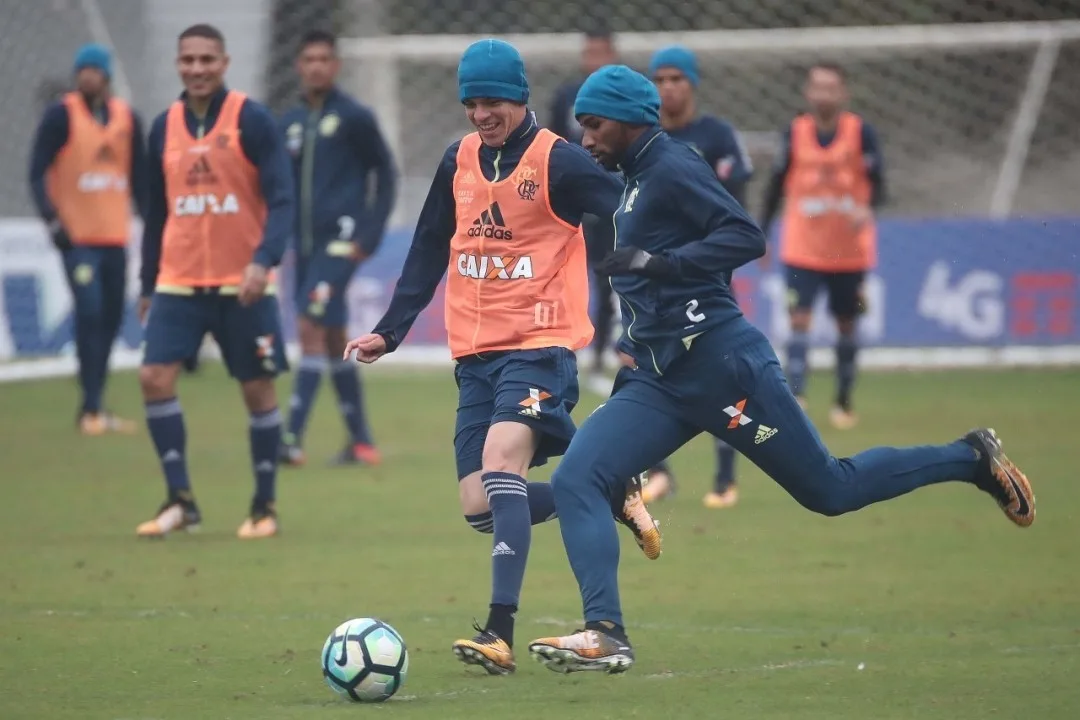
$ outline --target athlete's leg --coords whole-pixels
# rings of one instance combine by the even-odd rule
[[[849,429],[856,424],[857,418],[852,409],[852,390],[855,382],[857,369],[856,360],[858,349],[857,322],[859,316],[865,312],[865,303],[863,286],[865,273],[861,272],[831,273],[826,279],[828,290],[830,312],[836,322],[838,333],[836,352],[837,389],[835,403],[830,416],[833,425],[839,429]]]
[[[788,342],[786,372],[793,393],[803,404],[808,370],[809,334],[812,317],[812,309],[823,280],[822,274],[816,271],[787,266],[786,270],[791,334]]]
[[[153,519],[143,523],[137,529],[137,534],[146,537],[161,537],[174,530],[198,526],[200,518],[191,490],[186,461],[186,428],[176,388],[181,363],[197,349],[209,325],[211,298],[157,294],[153,298],[147,319],[144,337],[144,355],[139,374],[140,383],[145,404],[147,426],[158,456],[167,487],[167,498]]]
[[[234,297],[216,297],[216,322],[212,330],[230,375],[240,383],[245,403],[249,413],[249,443],[255,487],[248,516],[236,532],[241,539],[256,539],[270,537],[278,533],[276,506],[276,479],[282,420],[273,383],[277,375],[288,370],[281,330],[281,323],[277,298],[266,296],[250,306],[244,306]]]

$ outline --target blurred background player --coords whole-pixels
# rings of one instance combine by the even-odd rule
[[[221,31],[201,23],[184,30],[178,38],[177,68],[185,89],[178,100],[155,119],[149,134],[149,196],[143,247],[141,316],[146,318],[145,347],[140,376],[149,430],[167,483],[167,498],[154,518],[138,526],[138,536],[157,537],[199,524],[200,514],[190,487],[186,461],[186,429],[175,386],[182,362],[194,354],[207,331],[215,337],[230,375],[239,381],[249,416],[249,442],[256,487],[248,517],[237,531],[240,539],[261,538],[276,535],[275,484],[282,423],[274,387],[274,376],[287,369],[277,300],[268,293],[269,274],[280,262],[294,224],[293,186],[288,157],[269,109],[223,84],[229,61]]]
[[[780,260],[784,264],[789,291],[791,334],[787,350],[787,374],[794,393],[804,405],[811,310],[821,288],[827,289],[829,309],[836,322],[838,333],[836,356],[837,390],[829,420],[838,429],[852,428],[858,420],[852,409],[852,391],[856,375],[857,319],[865,311],[864,278],[876,264],[876,230],[873,210],[884,202],[883,162],[876,132],[862,117],[846,110],[848,95],[843,68],[824,62],[810,67],[803,92],[810,111],[795,118],[783,134],[781,149],[765,194],[761,226],[766,235],[782,201],[784,206],[780,243]]]
[[[297,202],[295,299],[302,356],[294,380],[290,417],[281,450],[281,461],[289,466],[303,464],[302,437],[323,376],[329,368],[348,436],[346,447],[332,460],[333,464],[378,464],[380,459],[366,419],[361,381],[356,364],[343,359],[347,320],[346,290],[360,262],[372,255],[379,245],[395,199],[395,169],[373,113],[335,85],[340,66],[334,35],[317,29],[303,36],[297,62],[303,95],[301,103],[281,118],[285,144],[291,156]]]
[[[656,52],[650,61],[649,74],[657,88],[661,99],[660,124],[668,135],[689,145],[713,168],[722,185],[737,202],[745,207],[746,186],[753,174],[752,163],[735,128],[725,120],[708,115],[698,115],[696,89],[700,81],[698,61],[693,52],[682,46],[669,46]],[[717,463],[712,490],[703,497],[703,504],[710,508],[725,508],[734,505],[739,498],[735,478],[735,452],[723,439],[715,438]],[[651,470],[642,494],[645,502],[652,502],[669,494],[674,488],[674,476],[667,461]],[[731,286],[730,272],[724,280]]]
[[[551,101],[549,128],[557,135],[575,144],[580,144],[582,134],[580,126],[573,116],[573,106],[578,90],[586,77],[604,65],[615,63],[618,59],[614,33],[606,27],[596,26],[585,32],[580,59],[581,75],[558,87]],[[604,395],[610,388],[610,380],[603,377],[606,353],[611,342],[615,318],[615,298],[607,278],[598,275],[593,272],[592,300],[595,331],[591,347],[593,355],[592,380]],[[588,215],[583,222],[584,231],[590,236],[597,221],[607,224],[608,218],[599,219]],[[596,257],[590,257],[590,265],[603,257],[602,252]],[[589,243],[590,252],[599,246],[595,243]],[[601,247],[600,252],[608,249]]]
[[[111,94],[111,52],[101,45],[92,44],[81,47],[74,57],[75,89],[47,108],[35,135],[29,171],[31,194],[61,256],[73,298],[75,340],[82,400],[77,421],[82,434],[98,436],[109,431],[134,432],[135,424],[105,411],[102,406],[110,356],[124,317],[126,293],[126,246],[129,241],[133,198],[141,215],[145,215],[146,157],[141,120],[125,101]]]
[[[511,44],[491,39],[475,42],[464,52],[458,68],[459,97],[476,131],[450,146],[438,166],[389,308],[372,333],[348,342],[347,353],[368,364],[397,348],[420,312],[430,303],[444,273],[448,273],[445,300],[446,325],[459,395],[454,443],[461,505],[467,523],[480,533],[492,533],[492,593],[488,620],[473,639],[456,640],[452,648],[462,663],[480,665],[493,675],[515,671],[513,648],[514,621],[531,543],[531,526],[555,518],[551,485],[526,482],[527,470],[563,453],[576,429],[570,413],[579,399],[575,352],[590,341],[586,255],[580,224],[584,212],[609,217],[619,203],[620,184],[614,175],[602,169],[586,151],[539,127],[527,106],[529,90],[523,59]],[[660,555],[660,536],[641,499],[636,480],[630,480],[613,513],[633,530],[646,555],[654,559]]]

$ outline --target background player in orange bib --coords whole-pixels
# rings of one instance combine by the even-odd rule
[[[527,106],[529,89],[521,56],[513,46],[498,40],[482,40],[468,47],[458,67],[459,96],[476,131],[450,146],[438,167],[389,308],[372,333],[350,341],[345,354],[370,364],[402,342],[419,312],[429,304],[444,274],[448,274],[445,314],[459,397],[454,440],[461,507],[471,528],[492,535],[493,586],[488,620],[475,637],[454,642],[453,651],[464,663],[481,665],[491,674],[506,674],[516,669],[512,650],[514,621],[531,541],[531,525],[556,517],[550,484],[526,482],[527,470],[563,453],[576,429],[570,414],[579,399],[575,351],[587,346],[594,332],[588,317],[588,279],[585,243],[579,226],[584,213],[608,217],[620,201],[621,184],[580,148],[539,127]],[[647,557],[659,556],[660,536],[640,497],[640,486],[634,478],[612,512],[633,530]]]
[[[830,418],[835,427],[846,430],[856,423],[851,397],[856,372],[857,318],[865,309],[863,281],[876,262],[876,229],[872,210],[884,201],[882,159],[876,132],[859,116],[845,110],[848,98],[843,70],[835,64],[818,64],[809,69],[804,91],[810,112],[797,117],[784,133],[782,148],[766,192],[761,226],[766,233],[782,201],[784,205],[779,256],[786,269],[792,334],[787,349],[787,375],[793,391],[802,404],[807,370],[808,338],[812,306],[822,288],[827,289],[830,312],[836,320],[839,337],[836,349],[837,391]]]
[[[145,215],[146,158],[141,121],[126,102],[111,94],[111,53],[101,45],[85,45],[75,55],[76,89],[46,110],[36,134],[29,171],[32,196],[61,256],[73,297],[74,331],[82,399],[78,415],[80,431],[90,436],[111,431],[132,432],[135,424],[104,411],[102,403],[111,351],[123,322],[126,290],[126,248],[130,233],[132,199]]]
[[[270,272],[282,259],[294,222],[293,184],[288,157],[269,110],[223,84],[229,61],[222,33],[210,25],[194,25],[179,36],[177,66],[185,91],[153,124],[149,138],[149,205],[143,242],[141,313],[146,317],[145,348],[140,377],[146,407],[147,423],[166,478],[167,496],[154,518],[138,526],[138,536],[156,537],[200,523],[200,514],[190,487],[186,463],[186,430],[175,386],[182,362],[193,355],[207,331],[214,336],[230,374],[239,381],[249,416],[249,440],[255,485],[249,516],[237,531],[240,538],[261,538],[276,535],[275,486],[281,423],[273,380],[286,367],[277,300],[271,296]]]

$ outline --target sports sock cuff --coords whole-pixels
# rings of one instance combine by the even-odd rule
[[[517,495],[528,499],[527,484],[525,479],[518,475],[506,472],[487,472],[480,477],[487,497],[490,501],[492,497],[497,496]]]
[[[334,360],[330,367],[333,373],[338,373],[347,372],[351,373],[356,372],[356,362],[349,360],[339,360]]]
[[[145,403],[146,417],[149,419],[157,419],[182,414],[182,409],[179,400],[175,398],[158,401],[153,401]]]
[[[267,429],[280,426],[282,422],[282,418],[279,409],[276,407],[268,411],[261,413],[251,413],[249,418],[250,422],[251,429]]]
[[[492,533],[494,529],[494,523],[492,514],[489,510],[485,512],[478,514],[464,516],[469,525],[478,532],[488,534]]]
[[[300,358],[299,367],[300,371],[325,372],[329,365],[329,361],[327,357],[322,355],[304,355]]]

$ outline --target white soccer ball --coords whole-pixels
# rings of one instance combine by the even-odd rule
[[[331,689],[355,702],[382,702],[394,695],[405,682],[409,663],[406,645],[399,633],[386,623],[370,618],[357,618],[338,625],[327,639],[322,649],[321,662],[324,679]]]

